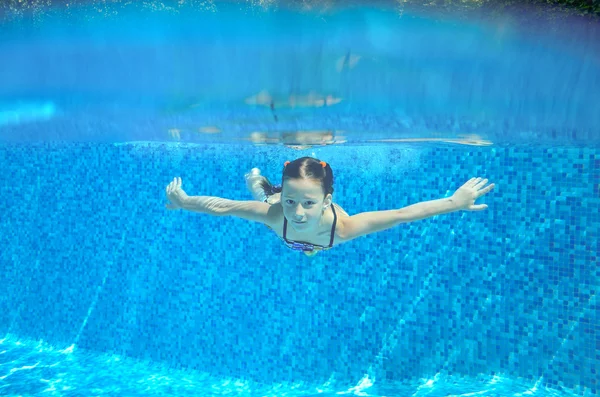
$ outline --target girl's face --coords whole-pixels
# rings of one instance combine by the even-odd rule
[[[319,227],[323,212],[325,206],[330,206],[332,197],[329,193],[325,198],[320,182],[312,179],[284,179],[281,199],[284,215],[293,229],[299,232],[309,232],[314,229]]]

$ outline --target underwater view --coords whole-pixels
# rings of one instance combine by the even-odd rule
[[[600,346],[600,55],[600,2],[524,1],[346,1],[323,0],[35,1],[15,1],[0,4],[0,336],[0,396],[595,396],[599,394]]]

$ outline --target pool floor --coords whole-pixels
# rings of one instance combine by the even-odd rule
[[[107,395],[130,396],[322,396],[348,395],[369,396],[585,396],[592,395],[589,390],[557,390],[535,385],[541,380],[533,382],[520,379],[512,379],[501,375],[470,377],[436,374],[429,379],[414,379],[404,382],[372,381],[366,376],[353,382],[346,379],[337,379],[334,373],[326,384],[313,384],[310,379],[288,383],[270,383],[266,373],[264,382],[215,376],[205,372],[172,368],[157,362],[135,360],[130,358],[80,349],[74,346],[63,348],[53,347],[42,341],[22,340],[13,335],[6,335],[0,342],[0,394],[7,396],[92,396]]]

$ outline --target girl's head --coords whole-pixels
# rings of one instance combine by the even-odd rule
[[[333,174],[330,165],[310,157],[303,157],[290,162],[286,162],[283,170],[281,199],[284,215],[295,230],[302,231],[309,231],[318,226],[325,210],[332,204],[333,184]]]

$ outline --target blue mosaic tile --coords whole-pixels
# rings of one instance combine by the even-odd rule
[[[432,145],[327,147],[301,152],[284,148],[220,145],[139,144],[135,145],[17,145],[0,147],[0,163],[3,167],[1,214],[0,257],[4,267],[0,281],[7,291],[0,296],[0,330],[12,334],[168,363],[172,366],[258,379],[268,373],[272,380],[327,379],[334,373],[341,379],[360,379],[366,374],[380,379],[403,380],[444,374],[500,374],[567,389],[579,388],[596,395],[600,357],[598,237],[600,229],[599,154],[596,148],[515,146],[468,147]],[[218,196],[249,201],[242,174],[257,165],[273,182],[279,178],[283,161],[312,154],[332,164],[335,175],[335,200],[350,213],[398,208],[420,201],[445,197],[471,176],[486,176],[498,187],[481,201],[490,205],[488,211],[452,213],[409,224],[355,240],[309,259],[285,248],[268,228],[239,219],[165,210],[164,186],[175,176],[181,176],[188,194]]]

